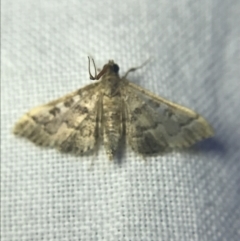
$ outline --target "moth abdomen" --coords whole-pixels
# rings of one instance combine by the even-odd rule
[[[122,135],[122,117],[121,119],[122,112],[120,102],[121,104],[121,99],[117,97],[115,98],[110,98],[106,96],[103,99],[103,136],[104,144],[107,154],[111,160],[111,156],[113,156],[117,149]]]

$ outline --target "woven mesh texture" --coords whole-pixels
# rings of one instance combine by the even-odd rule
[[[240,110],[240,67],[240,28],[240,5],[238,0],[206,0],[198,1],[140,0],[121,1],[45,0],[2,0],[1,91],[1,241],[84,240],[127,240],[131,241],[188,240],[227,240],[236,241],[240,240],[240,186]],[[216,133],[214,138],[203,142],[191,149],[181,152],[175,151],[165,155],[143,160],[130,150],[123,152],[120,161],[109,162],[103,150],[95,157],[78,157],[61,154],[54,150],[42,149],[23,139],[17,138],[10,133],[15,121],[25,112],[31,108],[62,96],[91,82],[88,75],[87,62],[87,55],[93,56],[99,68],[111,58],[120,65],[122,75],[131,67],[140,65],[151,56],[152,60],[147,66],[128,76],[131,81],[155,93],[199,112],[211,123]]]

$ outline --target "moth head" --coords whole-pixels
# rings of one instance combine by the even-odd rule
[[[109,60],[109,62],[103,66],[102,70],[97,74],[96,72],[96,68],[93,58],[92,60],[95,70],[95,76],[92,75],[90,71],[90,59],[88,56],[89,60],[89,71],[90,79],[94,80],[98,80],[104,75],[118,75],[119,70],[119,66],[115,63],[114,62],[113,60]]]
[[[109,60],[109,63],[105,65],[104,64],[103,70],[106,65],[108,69],[109,67],[109,71],[114,73],[117,74],[118,74],[119,70],[119,66],[115,63],[114,62],[113,60]]]
[[[109,62],[103,66],[102,70],[101,70],[97,76],[97,79],[101,78],[104,75],[110,75],[108,76],[114,75],[118,75],[119,70],[119,66],[115,63],[114,62],[113,60],[109,60]]]

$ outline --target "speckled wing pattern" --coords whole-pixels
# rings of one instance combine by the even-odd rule
[[[159,97],[130,82],[126,91],[126,95],[127,97],[125,102],[126,108],[126,126],[127,140],[134,151],[144,156],[158,154],[170,149],[175,148],[189,147],[196,142],[213,135],[213,131],[212,129],[205,119],[195,112],[189,109]]]
[[[37,107],[31,110],[22,117],[16,124],[13,131],[17,135],[22,136],[27,138],[36,144],[42,146],[46,146],[55,147],[64,152],[71,152],[77,154],[87,153],[93,151],[96,146],[98,137],[98,126],[99,122],[98,118],[99,104],[99,92],[97,91],[98,83],[94,83],[87,86],[59,99],[42,106]]]
[[[111,59],[98,75],[92,76],[90,72],[90,79],[99,81],[78,90],[61,98],[44,105],[34,108],[24,115],[16,124],[13,131],[17,135],[25,137],[38,145],[54,147],[63,152],[70,152],[78,155],[91,153],[97,151],[98,143],[102,140],[109,159],[113,159],[123,135],[134,151],[142,156],[155,155],[173,148],[178,148],[187,147],[205,138],[211,137],[214,134],[212,129],[205,119],[195,112],[185,107],[179,105],[157,96],[142,88],[128,81],[125,76],[120,78],[118,73],[119,67]],[[136,70],[136,68],[132,68],[126,73]]]

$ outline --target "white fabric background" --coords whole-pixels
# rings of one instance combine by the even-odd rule
[[[138,240],[180,240],[240,240],[240,163],[240,113],[239,109],[240,103],[240,47],[240,5],[238,0],[208,0],[196,1],[184,0],[174,1],[164,0],[158,1],[140,0],[121,1],[41,0],[2,0],[1,95],[1,237],[3,241],[37,240]],[[201,143],[192,149],[181,152],[174,152],[144,161],[130,150],[123,152],[120,161],[109,162],[103,150],[95,157],[77,157],[61,154],[54,150],[42,149],[23,139],[17,138],[11,134],[11,129],[18,118],[25,112],[31,108],[49,101],[90,83],[87,68],[87,57],[90,53],[94,58],[99,68],[111,58],[120,65],[122,75],[129,67],[138,66],[151,56],[153,61],[142,69],[128,76],[130,80],[162,96],[191,108],[202,114],[214,127],[216,134],[214,138]]]

